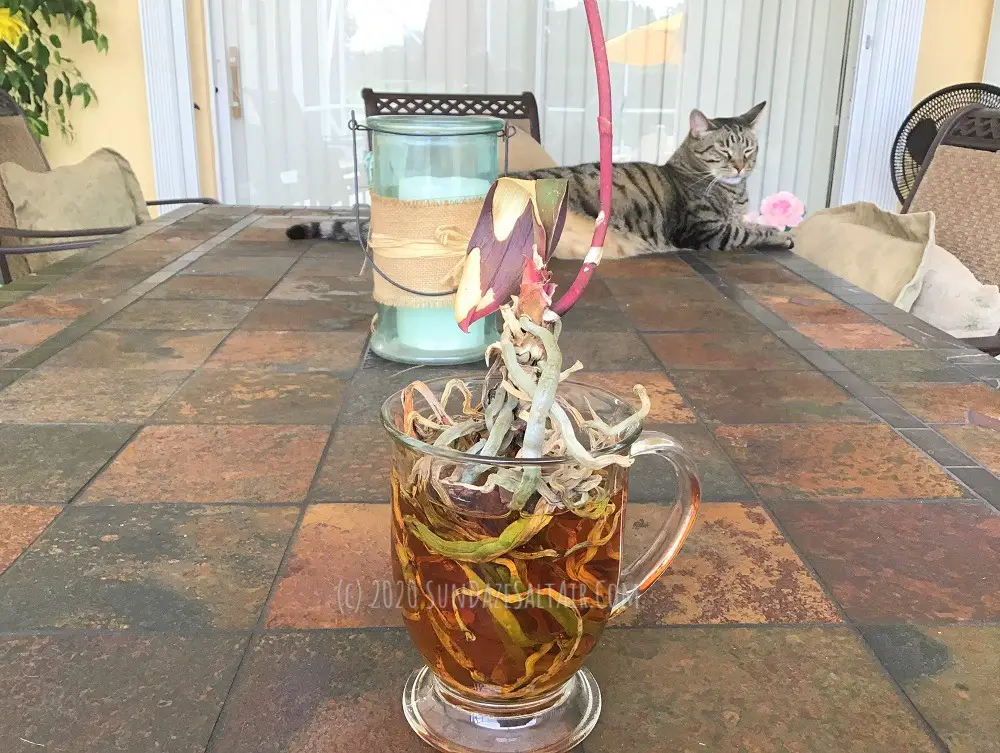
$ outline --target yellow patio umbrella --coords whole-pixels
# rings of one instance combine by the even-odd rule
[[[636,66],[650,66],[667,64],[680,65],[683,55],[683,13],[677,13],[625,33],[608,41],[607,48],[609,60],[613,62]]]

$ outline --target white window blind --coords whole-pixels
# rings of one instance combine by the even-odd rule
[[[352,108],[362,117],[361,89],[455,93],[516,93],[533,90],[540,105],[543,145],[561,165],[597,159],[596,98],[592,58],[582,5],[576,0],[224,0],[211,0],[213,23],[222,24],[225,47],[239,49],[243,118],[230,122],[234,200],[270,204],[343,205],[352,201],[349,113]],[[671,39],[679,53],[671,62],[646,66],[612,63],[616,159],[663,162],[686,134],[689,110],[698,105],[711,116],[733,115],[766,98],[770,106],[761,126],[762,159],[750,184],[754,199],[778,190],[793,190],[813,209],[825,205],[830,176],[850,0],[602,0],[601,5],[608,40],[671,16],[681,22]],[[217,81],[227,81],[227,71],[216,68]]]

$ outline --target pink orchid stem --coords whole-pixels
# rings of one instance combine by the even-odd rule
[[[563,296],[552,306],[552,310],[559,315],[564,314],[574,306],[588,284],[601,260],[611,214],[612,188],[612,107],[610,77],[604,34],[597,0],[583,0],[592,43],[597,83],[598,103],[598,121],[600,152],[600,209],[596,223],[590,249],[576,278]]]

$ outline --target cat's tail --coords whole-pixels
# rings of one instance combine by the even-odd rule
[[[360,229],[356,220],[335,220],[314,221],[294,225],[287,228],[286,233],[287,237],[292,240],[306,240],[321,239],[336,242],[357,242],[360,237],[367,236],[368,230],[368,220],[361,219]]]

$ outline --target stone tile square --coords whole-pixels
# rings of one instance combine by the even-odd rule
[[[116,630],[133,629],[180,631],[214,629],[250,629],[256,624],[299,515],[298,506],[239,507],[232,506],[153,505],[140,511],[127,506],[69,507],[4,574],[0,587],[0,629],[12,631],[76,628]]]
[[[726,298],[707,282],[697,278],[680,278],[672,280],[664,280],[652,285],[646,279],[631,279],[609,280],[608,283],[621,309],[641,331],[724,331],[733,330],[748,331],[761,330],[760,325],[741,308]]]
[[[0,529],[4,535],[0,542],[0,574],[42,533],[45,528],[63,508],[53,505],[44,506],[32,505],[9,505],[0,507]]]
[[[5,448],[0,454],[0,503],[64,503],[69,501],[87,482],[125,443],[135,430],[134,426],[110,425],[28,425],[0,424],[0,447]]]
[[[257,300],[263,298],[274,284],[275,279],[270,277],[226,275],[200,275],[191,274],[175,276],[155,288],[146,295],[146,299],[174,299]]]
[[[338,416],[346,386],[345,379],[323,372],[277,372],[254,370],[216,370],[202,371],[192,376],[170,400],[151,419],[156,423],[255,424],[332,425]]]
[[[324,278],[332,277],[337,278],[360,278],[359,273],[364,263],[364,256],[355,244],[348,253],[342,253],[319,257],[307,256],[298,260],[289,272],[286,279],[291,280],[295,279]]]
[[[155,371],[147,369],[80,368],[74,369],[34,370],[0,392],[0,423],[40,423],[45,422],[76,423],[139,423],[149,417],[170,397],[186,376],[186,372],[172,371]]]
[[[102,329],[119,330],[217,330],[231,330],[243,320],[253,307],[253,303],[221,300],[159,300],[139,299],[102,324]]]
[[[407,726],[399,700],[406,677],[420,665],[420,658],[403,629],[371,631],[344,629],[328,631],[265,633],[252,645],[239,680],[219,721],[210,753],[306,753],[350,753],[359,749],[400,753],[426,753],[429,749]]]
[[[192,371],[203,363],[226,335],[226,331],[195,332],[191,331],[118,331],[96,330],[87,334],[46,361],[43,366],[44,370],[68,368],[145,369],[156,371]]]
[[[485,368],[477,364],[469,364],[459,368],[452,366],[439,367],[423,366],[414,368],[386,361],[369,351],[366,356],[348,391],[339,419],[339,426],[364,424],[380,426],[380,412],[383,402],[395,393],[416,380],[428,382],[437,378],[449,378],[459,374],[463,376],[485,375]]]
[[[205,256],[230,257],[264,257],[268,258],[281,257],[286,257],[293,261],[301,256],[308,247],[308,242],[296,243],[289,242],[277,243],[257,242],[243,239],[238,235],[233,238],[224,241],[210,250]]]
[[[63,319],[36,319],[34,320],[0,320],[0,349],[4,346],[33,346],[38,345],[64,329],[69,323]]]
[[[945,360],[932,352],[919,350],[835,350],[830,353],[845,366],[870,382],[881,384],[920,382],[944,382],[967,383],[975,381],[973,377],[958,367],[950,364]]]
[[[639,600],[635,608],[626,613],[621,624],[640,626],[696,624],[841,622],[836,609],[764,510],[757,503],[706,503],[701,506],[693,529],[680,553],[664,574]],[[636,554],[666,521],[671,507],[630,503],[626,507],[625,525],[626,559],[630,559],[629,547],[636,541]]]
[[[825,501],[803,504],[780,501],[771,505],[786,532],[829,587],[847,614],[858,622],[873,623],[996,619],[1000,614],[1000,518],[989,506],[977,501],[940,503]]]
[[[971,421],[974,413],[1000,422],[1000,391],[983,384],[939,384],[901,383],[882,386],[883,390],[910,412],[919,418],[929,423],[959,423],[964,424]]]
[[[294,262],[293,258],[283,256],[265,257],[243,257],[221,256],[207,254],[196,261],[181,272],[180,276],[197,275],[217,275],[267,278],[276,281],[289,270]]]
[[[918,347],[915,343],[881,324],[795,324],[794,329],[816,342],[820,347],[829,350],[912,350]]]
[[[984,426],[943,426],[938,428],[941,434],[966,453],[996,475],[1000,476],[1000,420],[996,425]]]
[[[266,625],[270,628],[323,628],[403,626],[403,619],[398,605],[402,586],[395,585],[390,559],[390,532],[391,508],[384,504],[323,504],[308,507],[271,600]]]
[[[703,332],[705,333],[651,334],[645,336],[646,341],[657,357],[668,370],[690,369],[767,370],[806,370],[810,365],[771,334],[736,332]]]
[[[996,700],[1000,692],[1000,627],[898,625],[862,627],[863,633],[883,664],[923,716],[947,745],[951,753],[977,753],[995,750],[1000,746],[1000,716],[996,712]]]
[[[871,317],[848,304],[836,300],[812,299],[791,296],[787,300],[777,299],[761,299],[762,304],[790,324],[813,323],[844,324],[867,324],[873,321]]]
[[[105,300],[98,298],[80,298],[66,299],[35,295],[20,300],[10,305],[0,309],[0,319],[76,319],[103,305]]]
[[[369,276],[333,277],[322,277],[303,274],[303,276],[293,276],[295,269],[268,294],[268,300],[297,301],[322,301],[342,303],[356,301],[368,301],[372,294],[372,280]]]
[[[290,301],[266,300],[259,303],[239,327],[248,331],[262,330],[277,331],[338,331],[342,330],[369,331],[376,311],[376,303],[371,299],[351,298],[344,301]]]
[[[585,371],[574,375],[574,379],[583,383],[607,390],[621,399],[638,407],[639,403],[633,392],[633,386],[641,384],[646,390],[651,400],[651,409],[646,419],[647,424],[692,424],[697,422],[694,412],[689,408],[671,380],[659,372],[633,372],[591,373]]]
[[[607,303],[592,303],[588,301],[582,300],[562,317],[564,326],[570,331],[600,332],[623,332],[635,330],[633,322],[611,301]],[[588,285],[588,295],[591,290]]]
[[[570,365],[578,359],[583,363],[585,371],[592,372],[623,371],[655,371],[659,369],[657,362],[641,338],[635,332],[588,332],[565,330],[560,339],[564,363]]]
[[[388,434],[380,424],[340,425],[335,431],[333,439],[314,484],[309,494],[309,500],[318,502],[388,502],[390,495],[389,477],[392,457],[392,443]]]
[[[646,279],[653,277],[695,277],[696,273],[689,265],[677,256],[667,255],[658,255],[626,260],[617,260],[606,259],[599,268],[599,277],[603,279],[633,278]]]
[[[229,634],[196,636],[122,635],[64,635],[0,638],[0,738],[9,753],[37,751],[56,753],[150,753],[203,753],[232,682],[247,640],[244,636]]]
[[[707,421],[726,423],[791,423],[870,422],[874,420],[870,411],[822,374],[812,371],[763,371],[757,372],[704,370],[700,371],[677,371],[673,376],[674,381],[691,403]]]
[[[782,751],[864,753],[871,751],[932,753],[938,750],[911,714],[856,636],[847,628],[719,628],[623,630],[605,633],[589,663],[604,693],[605,705],[599,724],[584,745],[587,751],[711,751],[715,753],[737,753]]]
[[[299,426],[225,426],[192,425],[188,426],[152,426],[144,428],[129,445],[86,491],[81,501],[95,503],[168,502],[300,502],[305,498],[329,433],[325,427]]]
[[[31,349],[27,346],[20,346],[0,344],[0,366],[13,361]]]
[[[667,311],[661,311],[656,308],[643,308],[634,304],[621,303],[622,308],[640,331],[649,332],[725,332],[736,331],[746,333],[761,333],[765,330],[758,322],[740,307],[726,299],[714,302],[696,301],[673,301]]]
[[[714,267],[720,270],[725,278],[737,284],[757,284],[776,283],[794,285],[803,285],[803,279],[781,265],[767,260],[755,259],[742,263],[720,264],[713,259],[711,263]]]
[[[351,371],[359,364],[369,333],[357,331],[339,332],[236,331],[205,364],[205,369],[268,369],[282,371]]]
[[[859,753],[875,750],[934,753],[935,747],[903,706],[889,681],[883,676],[854,635],[842,628],[736,629],[695,629],[679,631],[657,630],[610,631],[602,639],[590,663],[604,692],[605,710],[596,729],[583,746],[589,751],[638,751],[687,750],[693,741],[705,742],[706,749],[726,753],[779,749],[810,751],[831,750]],[[371,749],[418,753],[427,749],[409,729],[397,704],[386,704],[385,699],[395,697],[419,659],[403,631],[341,631],[265,634],[251,649],[245,672],[222,716],[212,753],[241,753],[247,750],[290,753],[312,749],[348,753],[363,739]],[[781,671],[783,682],[773,682],[774,673]],[[699,667],[712,667],[709,673],[694,671]],[[827,722],[816,726],[817,715]],[[662,687],[672,689],[665,698]]]
[[[887,426],[824,424],[811,426],[788,425],[726,426],[716,429],[716,436],[762,498],[807,500],[828,498],[845,499],[910,499],[959,498],[964,496],[964,489],[949,477],[944,470]]]
[[[646,424],[645,429],[664,433],[680,443],[693,457],[701,480],[702,501],[734,501],[755,500],[756,496],[707,428],[703,425],[661,424]],[[672,469],[666,464],[653,457],[640,458],[629,470],[628,483],[629,499],[638,502],[655,502],[674,501],[677,492],[676,477]]]

